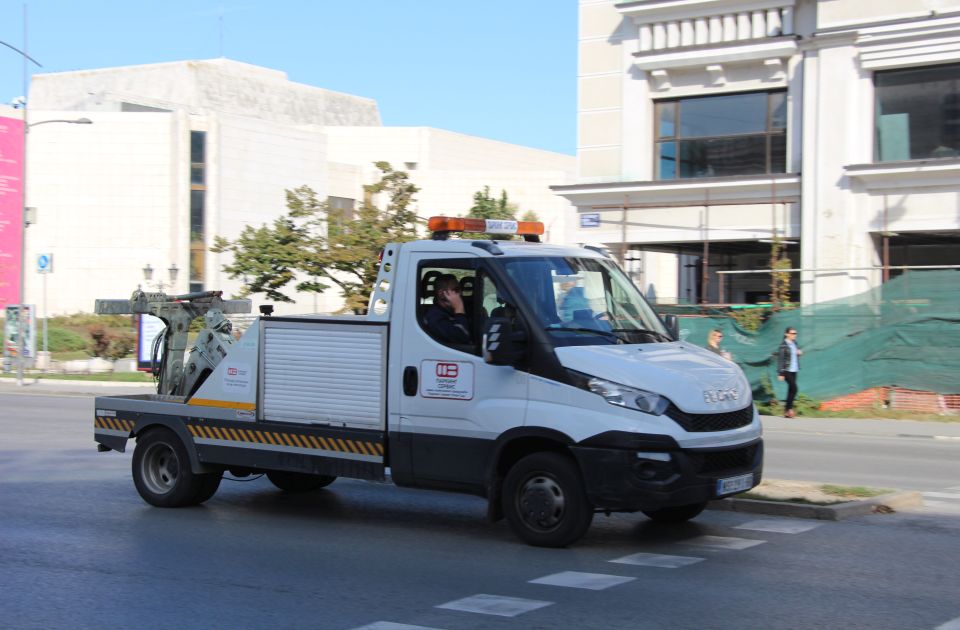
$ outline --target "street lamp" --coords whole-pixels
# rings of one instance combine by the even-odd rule
[[[18,320],[17,333],[18,343],[17,366],[17,385],[23,385],[24,356],[25,352],[25,337],[24,308],[26,300],[25,289],[26,247],[26,231],[30,223],[30,214],[27,202],[27,159],[29,128],[39,125],[53,123],[80,124],[94,124],[89,118],[67,119],[53,119],[28,123],[27,116],[27,105],[24,101],[23,112],[23,142],[21,178],[22,200],[22,217],[19,290],[20,296],[20,304],[18,310]]]
[[[172,289],[176,281],[179,270],[176,263],[171,263],[171,266],[167,269],[170,281],[169,285]],[[154,271],[153,267],[148,262],[142,269],[143,274],[145,281],[149,283],[152,280]],[[162,280],[158,280],[156,284],[158,291],[162,293],[167,285]]]

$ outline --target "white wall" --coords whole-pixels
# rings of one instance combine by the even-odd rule
[[[39,222],[28,229],[26,289],[27,302],[42,304],[42,277],[34,272],[37,254],[54,253],[54,271],[47,279],[47,313],[92,312],[95,298],[125,298],[143,281],[141,268],[148,262],[163,271],[174,261],[183,270],[188,262],[178,242],[188,239],[187,158],[179,162],[174,156],[189,155],[189,126],[185,114],[122,114],[101,113],[88,115],[93,125],[49,124],[36,126],[29,132],[28,167],[28,204],[37,208]],[[78,117],[74,112],[30,111],[31,121]]]

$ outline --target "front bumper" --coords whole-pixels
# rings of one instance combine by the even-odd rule
[[[694,504],[720,498],[717,492],[718,480],[753,473],[751,487],[758,485],[762,478],[763,440],[759,438],[736,446],[720,448],[644,450],[575,446],[571,448],[581,468],[588,497],[597,509],[616,511],[654,510],[666,507]]]

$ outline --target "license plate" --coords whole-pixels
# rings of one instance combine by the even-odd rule
[[[742,492],[750,489],[753,485],[753,473],[727,478],[717,479],[717,496],[722,496]]]

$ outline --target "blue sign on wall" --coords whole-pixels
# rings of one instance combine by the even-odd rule
[[[600,226],[600,217],[599,213],[585,213],[580,215],[580,228],[594,228]]]

